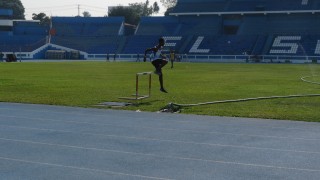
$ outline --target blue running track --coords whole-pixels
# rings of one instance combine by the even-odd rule
[[[163,179],[200,180],[204,179],[227,180],[237,179],[250,180],[274,180],[295,179],[318,180],[320,176],[320,124],[303,122],[237,118],[152,113],[93,109],[40,105],[5,103],[0,103],[0,179],[12,180],[21,179],[44,179],[55,180],[86,179],[90,180],[97,179],[125,179]]]

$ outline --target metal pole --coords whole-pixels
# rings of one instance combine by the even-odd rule
[[[80,16],[80,4],[78,4],[78,16]]]
[[[19,54],[20,58],[20,63],[22,59],[21,54],[21,45],[20,48],[20,56]]]
[[[139,76],[137,73],[136,78],[136,99],[138,99],[139,93],[138,94],[139,80]]]
[[[149,75],[149,98],[151,95],[151,72]]]

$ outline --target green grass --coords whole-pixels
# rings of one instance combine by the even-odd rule
[[[281,95],[308,94],[320,94],[320,85],[308,84],[300,80],[301,76],[320,75],[320,65],[268,64],[217,64],[177,63],[174,69],[170,69],[169,65],[163,69],[165,85],[170,94],[164,94],[159,91],[158,77],[153,74],[151,98],[143,100],[139,105],[122,108],[127,110],[157,111],[170,102],[185,104],[254,97]],[[111,101],[123,101],[117,98],[135,93],[135,72],[154,71],[150,63],[117,63],[95,62],[58,62],[56,63],[0,63],[0,70],[1,74],[0,81],[0,102],[15,102],[85,107],[92,107],[100,102]],[[320,122],[320,97],[306,98],[278,99],[225,104],[207,105],[182,109],[182,113],[223,116],[246,117],[313,121]],[[146,76],[140,80],[142,93],[147,93]],[[320,77],[313,77],[308,79],[320,83]]]

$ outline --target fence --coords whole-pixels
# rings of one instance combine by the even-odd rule
[[[320,63],[320,56],[302,56],[268,55],[198,55],[182,54],[178,54],[176,60],[178,62],[192,62],[215,63],[272,63],[292,63],[296,64],[311,63]],[[129,61],[133,62],[138,61],[143,61],[144,54],[129,54],[89,54],[85,56],[86,60],[103,60],[108,61],[106,60],[113,61]],[[33,60],[32,52],[15,52],[17,59],[29,60]],[[3,54],[12,54],[12,52],[6,53]],[[148,56],[147,61],[150,61],[150,58]]]
[[[212,63],[216,62],[227,63],[298,63],[296,64],[303,63],[320,63],[320,56],[302,56],[268,55],[195,55],[181,54],[176,56],[176,61],[185,62],[203,62]],[[136,55],[138,54],[109,54],[109,61],[113,61],[115,57],[115,61],[143,61],[143,54]],[[91,54],[87,56],[89,60],[107,60],[107,54]]]

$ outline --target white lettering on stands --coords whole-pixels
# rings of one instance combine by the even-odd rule
[[[204,38],[205,37],[201,36],[199,37],[198,37],[196,41],[190,50],[189,53],[209,53],[210,51],[210,49],[198,49],[202,42],[203,42]]]
[[[281,41],[299,41],[301,40],[301,36],[277,36],[279,37],[275,38],[274,42],[270,51],[270,54],[297,54],[299,45],[298,42],[294,43],[285,43]]]
[[[315,54],[320,54],[320,40],[318,40],[317,43],[317,45],[315,49]]]
[[[273,43],[272,47],[270,51],[270,54],[297,54],[299,46],[299,43],[302,38],[301,36],[279,36],[277,37],[276,37]],[[199,49],[200,46],[204,39],[204,37],[203,36],[199,36],[193,45],[189,52],[190,53],[201,53],[205,54],[210,52],[212,50],[208,49]],[[183,37],[181,36],[167,36],[163,38],[167,41],[165,46],[167,47],[171,47],[175,48],[176,47],[178,42],[182,41]],[[320,40],[317,40],[317,44],[316,45],[314,54],[320,54]],[[293,42],[286,42],[288,41],[295,41]]]
[[[182,37],[180,36],[167,36],[162,38],[166,39],[164,40],[166,41],[165,46],[168,47],[176,47],[176,44],[178,43],[172,42],[167,42],[170,41],[181,41],[182,39]]]

